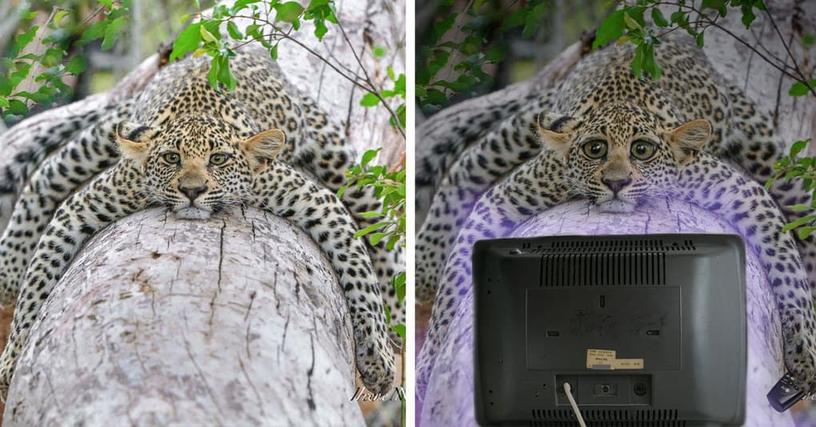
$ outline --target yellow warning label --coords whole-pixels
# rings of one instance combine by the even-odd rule
[[[586,363],[587,369],[609,370],[622,369],[644,369],[644,363],[643,359],[616,359],[616,351],[612,350],[596,349],[587,349]]]
[[[591,349],[587,349],[587,357],[586,364],[588,369],[613,369],[613,364],[616,359],[616,352],[613,350]]]

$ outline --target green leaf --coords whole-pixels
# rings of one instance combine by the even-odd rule
[[[278,56],[278,43],[275,43],[269,50],[269,51],[271,59],[276,60],[277,60]]]
[[[623,35],[625,30],[624,21],[625,10],[621,9],[610,14],[602,23],[596,32],[595,39],[592,46],[595,49],[605,45]]]
[[[816,227],[812,226],[806,226],[797,230],[797,235],[800,240],[804,240],[808,238],[816,229]]]
[[[374,224],[372,224],[356,232],[354,236],[356,238],[360,237],[365,236],[382,228],[388,225],[388,222],[384,221],[381,221]]]
[[[375,246],[379,244],[387,235],[387,233],[381,232],[377,232],[379,233],[374,233],[369,236],[369,240],[371,244],[371,245]]]
[[[701,32],[700,33],[699,32],[695,38],[695,41],[698,48],[703,48],[704,46],[704,34],[705,33]]]
[[[371,107],[375,106],[379,104],[380,100],[374,93],[368,92],[362,98],[359,104],[365,107]]]
[[[218,80],[220,73],[220,61],[218,61],[218,58],[213,58],[210,63],[210,70],[208,71],[207,78],[210,85],[212,87],[215,89],[219,89],[219,80]]]
[[[655,24],[659,27],[664,28],[669,26],[669,22],[666,19],[662,13],[659,8],[656,7],[652,9],[652,19]]]
[[[127,22],[126,16],[120,16],[112,21],[107,25],[105,29],[103,41],[101,47],[103,50],[107,50],[113,47],[114,43],[115,43]]]
[[[242,10],[247,6],[251,4],[259,2],[261,0],[237,0],[234,4],[232,11],[234,13],[238,12]]]
[[[399,325],[394,325],[391,327],[404,341],[406,337],[406,325],[402,324],[397,324]]]
[[[38,26],[34,25],[26,31],[20,34],[15,37],[15,41],[12,53],[15,56],[21,52],[34,38],[39,28]]]
[[[365,152],[362,157],[360,165],[364,168],[376,157],[380,150],[381,149],[370,149]]]
[[[217,42],[217,38],[207,29],[205,25],[202,24],[199,28],[200,34],[201,39],[203,39],[205,43],[210,42]]]
[[[400,272],[394,277],[393,284],[395,288],[398,300],[400,302],[404,301],[406,294],[406,277],[404,272]]]
[[[170,58],[171,61],[184,56],[198,48],[201,41],[200,28],[201,27],[200,23],[195,23],[187,27],[179,34],[174,43]]]
[[[95,23],[83,32],[82,36],[79,43],[82,44],[86,44],[92,41],[103,37],[105,33],[108,22],[103,20]]]
[[[236,88],[237,84],[237,80],[231,70],[229,62],[229,58],[225,56],[220,56],[218,59],[220,63],[218,75],[218,79],[220,83],[224,84],[228,91],[232,91]]]
[[[376,58],[381,58],[385,56],[386,54],[386,49],[382,47],[378,46],[377,46],[372,49],[372,55]]]
[[[788,207],[794,212],[799,213],[808,211],[814,208],[807,204],[795,204]]]
[[[783,232],[788,232],[799,227],[812,222],[816,217],[813,215],[808,215],[797,219],[787,224],[783,228]]]
[[[233,21],[229,21],[227,25],[227,30],[230,36],[231,37],[236,40],[243,40],[244,36],[239,29],[237,25]]]
[[[749,28],[755,19],[756,17],[752,9],[754,8],[748,1],[741,6],[742,17],[741,19],[746,28]]]
[[[28,111],[26,104],[21,101],[14,99],[9,99],[9,105],[7,109],[7,113],[21,116],[26,114]]]
[[[276,18],[277,20],[294,24],[298,19],[305,9],[300,4],[294,1],[289,1],[289,2],[278,4],[274,6],[277,12]]]
[[[315,29],[314,34],[317,39],[322,41],[323,38],[328,31],[328,29],[326,25],[324,20],[316,20],[314,21]]]
[[[63,18],[67,15],[68,15],[68,10],[63,9],[56,12],[53,19],[54,24],[58,27],[61,26],[62,22],[61,22]]]
[[[631,70],[635,76],[640,77],[642,74],[644,59],[644,49],[645,51],[644,45],[638,45],[635,50],[635,54],[631,63]]]
[[[800,152],[806,148],[810,141],[811,140],[807,139],[805,140],[799,140],[797,141],[793,144],[792,145],[790,149],[790,156],[792,157],[796,157]]]
[[[84,71],[86,67],[86,63],[83,57],[79,55],[76,55],[69,61],[65,68],[67,72],[75,75],[79,75]]]
[[[642,31],[643,29],[639,23],[628,14],[629,13],[624,12],[624,22],[626,26],[628,29],[633,30]]]
[[[788,94],[795,97],[807,95],[809,91],[807,85],[800,81],[798,81],[793,84],[789,90]]]

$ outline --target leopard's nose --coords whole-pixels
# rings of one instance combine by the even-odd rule
[[[627,186],[632,182],[631,178],[613,179],[603,178],[602,181],[613,193],[617,194],[621,190]]]
[[[199,196],[203,194],[208,190],[207,186],[194,186],[190,187],[182,186],[178,189],[189,198],[191,202],[195,201]]]

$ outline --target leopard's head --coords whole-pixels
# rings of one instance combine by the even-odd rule
[[[251,190],[253,175],[259,171],[284,148],[285,134],[276,128],[258,133],[240,129],[226,122],[207,116],[191,115],[174,119],[158,127],[149,127],[127,122],[121,123],[117,128],[117,140],[122,156],[135,162],[143,175],[144,194],[153,203],[169,207],[179,218],[204,219],[228,206],[238,204]]]
[[[711,137],[711,126],[707,120],[693,120],[679,126],[666,128],[656,116],[639,107],[622,103],[614,103],[590,111],[582,117],[561,117],[554,120],[552,116],[544,117],[545,125],[539,122],[539,133],[545,146],[562,156],[566,166],[566,181],[574,196],[587,198],[599,206],[602,211],[613,212],[630,212],[641,202],[652,197],[664,195],[668,186],[677,181],[679,169],[696,155]]]

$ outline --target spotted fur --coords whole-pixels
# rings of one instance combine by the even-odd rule
[[[18,196],[13,216],[0,241],[0,277],[5,299],[17,297],[11,336],[0,360],[0,388],[9,385],[15,362],[26,341],[30,327],[42,305],[82,244],[101,228],[126,215],[150,206],[164,206],[183,218],[205,218],[234,206],[256,206],[288,219],[308,233],[319,244],[333,266],[345,294],[354,327],[357,368],[370,391],[384,392],[392,385],[394,366],[383,302],[390,303],[393,320],[400,322],[405,319],[388,280],[400,268],[400,253],[390,254],[382,246],[369,247],[354,235],[359,226],[367,224],[360,214],[380,207],[371,190],[348,191],[341,202],[334,194],[343,183],[345,171],[357,157],[338,128],[316,105],[282,80],[279,70],[263,51],[247,48],[230,62],[239,82],[235,92],[214,91],[207,82],[208,63],[202,58],[191,58],[166,66],[135,99],[115,106],[61,144],[56,152],[41,163]]]
[[[814,251],[813,239],[798,242],[781,228],[786,221],[778,204],[809,203],[809,196],[794,184],[775,185],[770,194],[761,186],[771,175],[773,162],[781,156],[783,144],[773,133],[768,117],[757,111],[743,93],[721,80],[699,50],[684,41],[677,39],[662,44],[655,54],[665,76],[656,81],[638,79],[630,72],[631,46],[610,46],[583,59],[563,81],[541,95],[540,99],[510,115],[463,152],[437,190],[428,216],[417,237],[417,295],[434,301],[431,325],[418,362],[418,388],[420,397],[431,374],[435,357],[460,302],[471,292],[470,250],[476,240],[505,236],[524,219],[572,198],[590,199],[601,211],[628,212],[645,200],[656,197],[684,198],[728,219],[741,232],[766,269],[781,314],[786,367],[811,391],[816,385],[816,349],[812,302]]]

